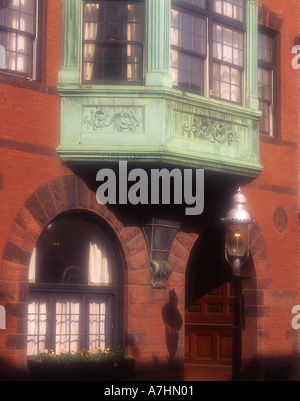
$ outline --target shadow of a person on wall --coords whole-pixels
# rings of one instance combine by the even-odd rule
[[[179,312],[178,307],[178,298],[176,293],[174,289],[169,292],[169,302],[164,306],[162,310],[162,314],[163,320],[165,324],[165,329],[166,343],[169,354],[169,367],[173,369],[176,365],[176,361],[175,356],[177,351],[179,338],[179,333],[178,333],[182,326],[183,322],[182,316]]]

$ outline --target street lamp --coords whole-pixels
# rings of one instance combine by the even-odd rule
[[[237,193],[233,197],[233,203],[234,207],[228,212],[226,218],[221,219],[226,225],[227,229],[226,231],[225,250],[225,254],[226,260],[233,266],[233,276],[240,276],[242,263],[246,261],[249,255],[249,232],[251,225],[255,222],[248,211],[245,207],[247,200],[245,196],[241,193],[241,189],[239,188]]]
[[[249,255],[249,232],[251,225],[255,222],[248,211],[245,207],[247,200],[245,196],[241,193],[241,189],[239,188],[237,193],[233,197],[233,208],[228,212],[226,217],[220,220],[226,224],[225,255],[226,260],[232,265],[233,273],[234,300],[233,321],[233,345],[232,368],[232,379],[237,382],[240,378],[241,350],[241,329],[240,325],[241,303],[241,266],[247,259]]]

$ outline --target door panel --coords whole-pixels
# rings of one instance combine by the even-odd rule
[[[230,283],[225,283],[214,290],[198,299],[186,309],[185,316],[185,380],[231,380],[232,350],[232,339],[233,331],[232,327],[233,317],[232,311],[233,307],[233,302],[232,289]]]

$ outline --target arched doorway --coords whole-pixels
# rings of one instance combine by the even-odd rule
[[[201,233],[191,252],[186,271],[185,324],[185,380],[231,380],[232,362],[232,352],[233,294],[231,282],[231,270],[224,258],[224,232],[222,227],[211,227]]]
[[[226,262],[224,254],[225,233],[223,225],[216,225],[203,230],[192,248],[186,269],[185,286],[185,380],[204,380],[225,381],[232,380],[233,315],[233,302],[232,267]],[[250,239],[250,249],[252,253],[242,267],[241,280],[242,292],[240,300],[241,304],[240,326],[242,339],[241,360],[241,377],[248,379],[257,378],[259,374],[257,367],[257,320],[259,304],[256,271],[254,264],[254,256],[265,250],[265,244],[259,228],[256,224],[251,230]]]

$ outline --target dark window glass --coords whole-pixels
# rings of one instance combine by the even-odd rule
[[[11,71],[24,76],[39,80],[40,78],[40,39],[37,34],[39,31],[38,26],[41,22],[41,9],[42,5],[40,1],[34,0],[2,0],[0,7],[0,45],[4,47],[5,51],[6,70]]]
[[[107,277],[104,282],[98,284],[108,284],[117,281],[117,276],[114,270],[116,266],[115,255],[110,242],[105,234],[99,226],[88,220],[83,219],[77,216],[61,216],[47,226],[38,240],[36,248],[36,270],[35,283],[42,283],[84,284],[88,284],[93,271],[89,271],[93,254],[94,245],[102,252],[101,262],[105,256],[107,265]]]
[[[97,2],[85,1],[84,6],[83,53],[83,80],[86,82],[95,82],[99,81],[109,83],[118,83],[122,82],[131,83],[141,83],[143,78],[143,52],[144,30],[144,6],[143,2],[113,1],[99,1]]]
[[[121,339],[118,329],[120,317],[119,296],[120,281],[119,262],[116,252],[110,239],[102,228],[87,216],[82,216],[79,211],[71,214],[64,214],[56,218],[46,227],[38,240],[31,260],[29,276],[30,280],[28,314],[28,340],[27,351],[29,355],[36,354],[39,350],[52,349],[58,354],[65,351],[78,351],[84,348],[92,350],[120,345]]]
[[[258,33],[258,90],[259,106],[262,113],[259,126],[260,132],[268,135],[273,136],[275,131],[273,113],[275,99],[274,98],[274,89],[276,65],[274,54],[274,39],[271,35],[264,33]]]

